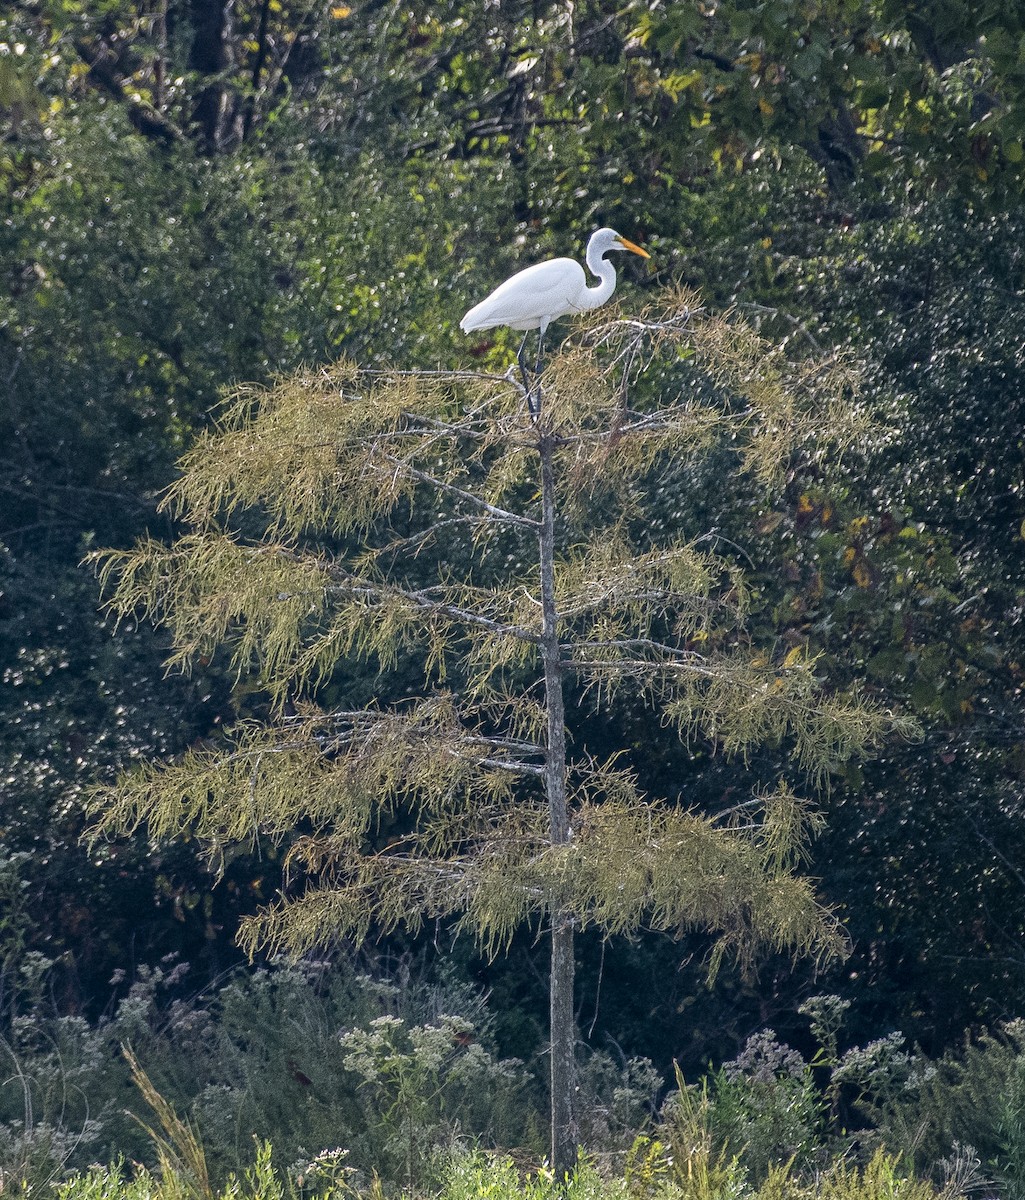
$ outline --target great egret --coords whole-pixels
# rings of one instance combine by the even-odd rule
[[[500,285],[486,298],[467,312],[459,323],[464,332],[504,325],[516,330],[539,330],[535,383],[540,372],[542,342],[549,324],[559,317],[596,308],[608,301],[616,288],[616,270],[604,256],[612,251],[626,250],[646,258],[650,257],[646,251],[610,228],[602,228],[592,234],[587,246],[585,259],[588,269],[601,280],[596,287],[587,287],[587,278],[580,264],[569,258],[551,259],[519,271]],[[528,387],[523,355],[527,337],[525,332],[517,356],[532,415],[538,413],[531,401],[533,389]]]

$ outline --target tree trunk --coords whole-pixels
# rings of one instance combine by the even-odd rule
[[[563,909],[554,906],[551,916],[550,1015],[551,1061],[550,1068],[551,1103],[551,1162],[556,1178],[560,1180],[575,1166],[577,1151],[577,1128],[574,1110],[575,1086],[575,1048],[576,1032],[573,1002],[575,965],[574,954],[574,934],[571,916]]]
[[[539,441],[542,491],[542,527],[540,533],[540,571],[543,624],[542,645],[548,727],[545,780],[550,816],[550,834],[553,845],[565,844],[570,838],[566,788],[566,751],[562,656],[558,630],[554,580],[555,525],[554,434],[542,430]],[[576,1164],[577,1131],[574,1113],[576,1035],[573,1000],[575,967],[573,921],[557,892],[553,891],[550,901],[551,934],[550,1007],[551,1164],[558,1180]]]
[[[208,150],[213,153],[219,152],[226,147],[233,118],[232,101],[224,75],[231,63],[231,43],[234,0],[191,0],[190,8],[193,34],[189,57],[190,68],[209,80],[201,89],[191,117],[201,131]]]

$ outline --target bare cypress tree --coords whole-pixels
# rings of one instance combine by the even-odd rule
[[[532,420],[513,374],[433,373],[365,374],[345,364],[235,394],[220,424],[188,453],[166,503],[190,529],[171,546],[154,541],[103,556],[102,576],[119,614],[144,612],[171,630],[178,669],[229,645],[239,671],[256,671],[275,702],[273,720],[236,725],[222,747],[191,752],[174,764],[145,764],[96,796],[98,834],[146,828],[155,839],[191,831],[212,849],[267,836],[286,842],[291,885],[242,929],[245,946],[301,953],[328,941],[451,916],[490,952],[501,950],[521,923],[547,924],[550,936],[552,1162],[560,1174],[574,1162],[574,930],[703,929],[717,936],[713,965],[727,951],[746,961],[761,947],[828,955],[842,948],[842,932],[796,869],[818,817],[786,784],[719,818],[642,794],[629,767],[567,744],[564,685],[601,707],[631,688],[681,737],[699,733],[740,755],[767,739],[782,741],[813,783],[884,735],[894,721],[858,697],[825,690],[807,656],[751,645],[744,628],[746,593],[742,572],[708,543],[657,537],[645,518],[654,480],[684,489],[688,470],[715,446],[771,488],[801,447],[849,442],[863,431],[849,373],[837,362],[792,365],[737,321],[703,315],[691,297],[676,295],[661,313],[586,327],[546,371],[542,412]],[[345,712],[317,700],[353,657],[378,660],[382,673],[414,659],[424,666],[415,698]],[[378,836],[382,819],[400,813],[402,833],[384,846]]]

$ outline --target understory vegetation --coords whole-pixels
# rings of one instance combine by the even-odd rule
[[[432,977],[411,961],[388,964],[366,960],[363,970],[324,961],[278,964],[234,975],[204,996],[172,999],[189,972],[180,962],[145,971],[110,1015],[96,1023],[50,1013],[42,1001],[14,1023],[14,1041],[4,1043],[0,1173],[5,1189],[65,1198],[391,1196],[401,1193],[445,1197],[553,1197],[563,1187],[546,1165],[544,1095],[537,1063],[501,1058],[495,1050],[493,1016],[484,996],[452,976]],[[825,994],[804,1004],[808,1048],[803,1054],[766,1029],[750,1038],[736,1058],[667,1088],[651,1063],[612,1051],[590,1053],[578,1072],[581,1158],[564,1194],[713,1199],[824,1197],[872,1200],[980,1195],[1025,1196],[1025,1026],[1017,1021],[933,1060],[896,1032],[866,1045],[847,1045],[844,1000]]]

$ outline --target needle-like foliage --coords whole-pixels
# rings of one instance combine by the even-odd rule
[[[748,600],[742,571],[706,545],[657,539],[645,517],[651,491],[713,446],[733,448],[737,468],[773,487],[796,454],[841,449],[864,428],[852,374],[843,363],[792,364],[734,318],[705,316],[692,295],[678,295],[639,319],[606,318],[584,329],[545,369],[539,418],[532,418],[514,373],[362,373],[349,363],[235,393],[217,426],[190,450],[165,503],[186,528],[173,546],[150,541],[100,560],[110,605],[119,615],[145,613],[172,633],[171,666],[181,669],[227,646],[238,672],[256,672],[276,704],[273,720],[236,726],[220,745],[130,773],[95,797],[96,835],[146,828],[156,839],[191,832],[217,857],[228,844],[270,839],[287,844],[288,886],[242,933],[247,946],[303,951],[322,942],[451,916],[494,953],[523,922],[553,925],[553,953],[553,1067],[573,1009],[556,1031],[556,992],[572,991],[571,929],[707,931],[745,963],[761,946],[822,955],[839,951],[843,937],[807,881],[795,874],[816,819],[785,785],[725,822],[641,792],[626,763],[596,761],[565,738],[564,689],[601,707],[628,691],[642,696],[667,728],[742,755],[766,740],[789,746],[795,766],[818,782],[894,728],[891,715],[825,686],[813,659],[751,645],[744,626]],[[379,704],[368,710],[344,713],[318,704],[319,689],[355,659],[370,660],[382,671]],[[389,671],[422,667],[421,699],[389,702]]]

